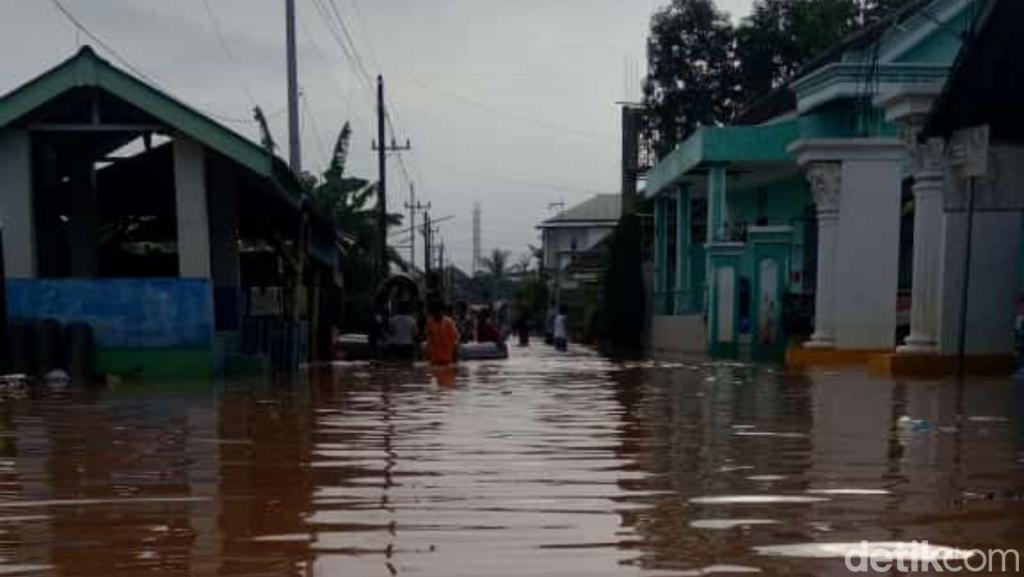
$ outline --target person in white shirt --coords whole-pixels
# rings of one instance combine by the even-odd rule
[[[561,306],[558,311],[558,314],[555,316],[553,325],[553,335],[555,348],[560,351],[566,351],[567,349],[568,338],[567,329],[567,319],[565,307]]]
[[[418,326],[416,318],[411,313],[411,307],[409,303],[403,301],[398,304],[397,313],[390,318],[389,324],[388,349],[390,357],[403,360],[415,360],[416,354],[416,344],[418,332]]]

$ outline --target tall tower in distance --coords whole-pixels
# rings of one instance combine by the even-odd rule
[[[481,260],[481,209],[479,201],[474,203],[473,214],[473,243],[472,250],[473,250],[471,267],[472,275],[475,276],[478,270],[479,264]]]

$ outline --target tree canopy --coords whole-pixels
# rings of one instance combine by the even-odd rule
[[[671,0],[669,5],[655,13],[651,21],[651,31],[647,44],[648,75],[643,86],[647,115],[647,137],[653,143],[657,156],[661,157],[699,126],[721,124],[731,116],[737,95],[734,33],[727,15],[717,9],[712,0]]]
[[[647,47],[648,75],[644,83],[644,101],[647,111],[646,136],[659,159],[700,126],[713,126],[728,122],[743,105],[792,78],[797,71],[815,57],[850,34],[906,4],[910,0],[755,0],[750,14],[733,27],[727,15],[717,9],[713,0],[671,0],[668,5],[653,15]]]

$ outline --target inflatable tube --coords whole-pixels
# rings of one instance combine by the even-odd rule
[[[509,355],[507,347],[496,343],[465,343],[460,345],[459,350],[459,360],[484,360],[507,359]]]

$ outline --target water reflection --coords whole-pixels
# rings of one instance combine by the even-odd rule
[[[25,398],[0,399],[0,573],[39,575],[581,575],[846,574],[839,552],[863,540],[894,544],[922,540],[959,549],[1019,547],[1024,539],[1024,448],[1020,388],[1007,381],[893,383],[856,373],[797,375],[737,364],[613,363],[579,350],[563,357],[538,346],[507,361],[467,364],[447,371],[353,364],[317,371],[290,383],[241,382],[212,386],[40,392]]]

